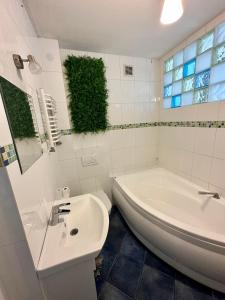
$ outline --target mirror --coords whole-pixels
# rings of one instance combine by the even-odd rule
[[[42,153],[42,149],[36,117],[34,109],[33,101],[32,97],[27,94],[20,89],[4,78],[0,76],[0,89],[10,129],[18,159],[20,167],[21,173],[23,173],[31,167],[34,163],[37,160],[41,157]]]

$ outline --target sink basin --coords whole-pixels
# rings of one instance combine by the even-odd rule
[[[58,201],[54,204],[58,204],[70,202],[70,206],[64,207],[72,211],[67,215],[61,216],[65,221],[54,226],[48,226],[44,243],[37,270],[39,278],[42,278],[69,267],[84,261],[95,259],[101,250],[107,235],[109,223],[108,212],[106,208],[98,198],[92,194],[88,194]]]

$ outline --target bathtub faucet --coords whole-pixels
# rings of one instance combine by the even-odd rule
[[[198,191],[198,194],[203,195],[211,195],[214,197],[212,198],[220,199],[220,195],[216,192],[210,192],[202,191]]]

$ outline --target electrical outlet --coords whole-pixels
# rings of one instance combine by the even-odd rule
[[[96,156],[96,154],[93,154],[91,155],[82,156],[81,158],[81,162],[83,167],[93,166],[98,164]]]

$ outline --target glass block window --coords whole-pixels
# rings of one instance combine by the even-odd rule
[[[184,51],[184,62],[186,62],[190,60],[195,57],[196,57],[197,47],[197,42],[195,42],[185,48]]]
[[[172,97],[171,107],[174,108],[182,106],[181,105],[181,95],[176,95]]]
[[[200,55],[202,53],[213,47],[214,33],[215,32],[212,32],[202,37],[199,42],[198,47],[198,51]]]
[[[210,51],[212,50],[208,51],[198,56],[196,60],[196,73],[198,73],[202,71],[210,68],[211,67],[212,55],[212,51]]]
[[[174,65],[175,68],[183,64],[183,51],[178,52],[177,54],[175,54],[173,59]]]
[[[171,102],[172,98],[170,96],[168,99],[167,97],[164,101],[164,108],[169,109],[167,108],[171,108]]]
[[[173,58],[168,59],[165,63],[165,71],[168,72],[172,70],[173,68]]]
[[[193,103],[193,99],[194,95],[193,91],[185,93],[182,94],[182,106],[191,105]]]
[[[221,45],[214,49],[213,63],[215,64],[220,63],[224,61],[225,61],[225,43]]]
[[[181,93],[182,91],[182,81],[178,81],[178,82],[173,83],[172,90],[172,95],[176,95]]]
[[[183,66],[181,66],[177,68],[174,70],[173,76],[173,80],[176,81],[181,80],[183,77]]]
[[[208,86],[209,84],[210,74],[210,70],[205,70],[207,71],[204,71],[198,74],[196,74],[195,79],[195,87],[196,89]]]
[[[221,44],[221,43],[225,42],[225,22],[221,24],[215,29],[215,45]]]
[[[225,83],[220,84],[212,85],[209,90],[209,97],[210,101],[217,101],[222,99],[225,100]]]
[[[212,66],[210,77],[210,82],[211,84],[215,84],[219,82],[225,81],[225,63],[221,64],[219,64],[213,67]]]
[[[192,77],[185,78],[183,81],[183,92],[187,92],[193,90],[194,88],[194,76],[190,76]]]
[[[196,91],[195,92],[194,99],[194,103],[202,103],[207,102],[208,98],[208,89],[200,89]]]
[[[164,74],[164,86],[171,84],[172,84],[173,79],[173,75],[172,71],[170,72],[166,72],[168,73]]]
[[[168,97],[172,96],[172,85],[167,85],[169,86],[164,87],[164,96],[165,98]]]
[[[225,21],[212,31],[206,34],[180,51],[176,53],[164,62],[164,76],[163,80],[164,100],[164,108],[175,108],[183,106],[208,102],[225,100]]]
[[[184,64],[183,71],[183,76],[184,78],[194,74],[195,72],[195,70],[196,60],[194,59]]]

